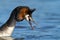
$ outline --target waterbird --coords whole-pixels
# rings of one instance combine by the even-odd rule
[[[33,22],[32,14],[36,9],[35,8],[31,9],[27,6],[17,6],[17,7],[13,9],[9,18],[0,28],[0,37],[3,36],[11,36],[15,27],[16,23],[16,22],[20,22],[24,20],[24,19],[28,21],[30,24],[30,26],[32,21]],[[32,28],[33,30],[33,27],[31,25]]]

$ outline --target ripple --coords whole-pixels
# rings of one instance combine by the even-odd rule
[[[27,35],[26,37],[29,39],[35,38],[36,39],[40,38],[40,36],[34,35]]]
[[[28,28],[25,26],[16,26],[16,28]]]
[[[51,35],[38,35],[40,36],[34,35],[27,35],[29,36],[25,36],[29,39],[35,38],[33,39],[45,38],[49,39],[53,36]]]
[[[13,40],[24,40],[24,38],[16,38]]]
[[[57,27],[55,26],[46,26],[42,27],[42,29],[49,29]]]

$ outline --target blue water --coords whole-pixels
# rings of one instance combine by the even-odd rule
[[[28,22],[25,21],[25,20],[21,22],[17,22],[16,27],[12,35],[13,38],[18,38],[15,40],[20,40],[21,37],[23,40],[60,40],[60,0],[0,0],[0,26],[5,23],[8,19],[11,13],[11,12],[15,7],[20,6],[29,6],[31,8],[36,8],[36,11],[32,14],[34,15],[32,15],[34,19],[37,23],[39,25],[34,25],[35,27],[34,31],[33,29],[32,31],[28,23]]]

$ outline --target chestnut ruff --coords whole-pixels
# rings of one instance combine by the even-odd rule
[[[34,10],[36,9],[31,10],[29,7],[25,6],[19,6],[15,8],[12,12],[9,18],[6,23],[3,24],[0,28],[0,37],[3,36],[11,36],[16,24],[16,22],[19,22],[24,20],[25,19],[25,15],[30,15],[28,16],[32,17],[32,12],[36,11]]]

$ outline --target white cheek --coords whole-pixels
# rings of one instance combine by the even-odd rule
[[[26,20],[29,21],[29,20],[28,16],[30,15],[25,15]]]

